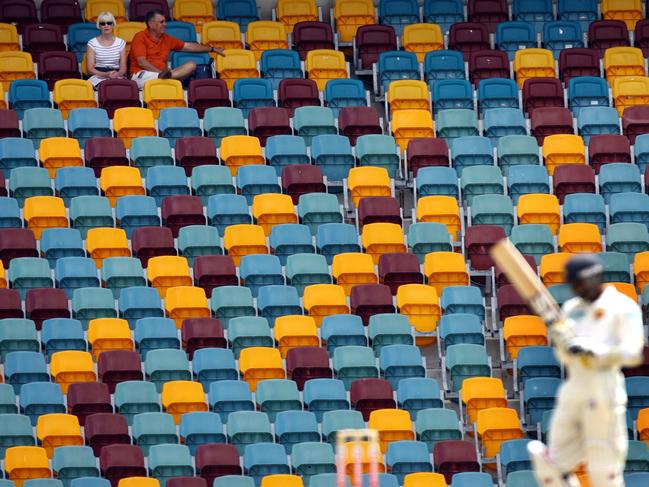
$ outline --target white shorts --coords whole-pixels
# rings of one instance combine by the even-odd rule
[[[158,72],[154,72],[143,70],[132,75],[132,80],[136,81],[139,89],[142,90],[145,82],[150,80],[157,79],[159,74]]]

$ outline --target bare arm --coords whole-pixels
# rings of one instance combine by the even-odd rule
[[[120,52],[119,65],[119,69],[117,73],[118,78],[119,77],[123,77],[126,75],[127,67],[127,59],[126,48],[125,48]]]
[[[136,60],[139,66],[144,70],[159,73],[163,71],[159,69],[148,61],[145,56],[141,56],[136,58]]]
[[[86,66],[89,74],[102,78],[108,78],[109,73],[100,71],[95,69],[95,65],[96,55],[95,51],[90,47],[88,45],[86,56]]]
[[[196,52],[200,53],[207,52],[207,53],[214,52],[219,55],[224,56],[223,49],[219,48],[213,48],[212,46],[206,45],[201,44],[193,42],[185,42],[182,50],[186,52]]]

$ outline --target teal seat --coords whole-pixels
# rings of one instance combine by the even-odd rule
[[[267,414],[271,422],[275,422],[278,413],[282,411],[302,411],[302,405],[296,383],[292,380],[280,379],[269,379],[258,382],[255,394],[255,398],[258,410]]]
[[[19,207],[23,207],[25,199],[34,196],[53,196],[54,194],[49,174],[46,168],[25,166],[23,167],[17,167],[11,170],[9,174],[9,194],[18,201]]]
[[[584,48],[584,43],[582,31],[579,22],[563,21],[554,21],[550,7],[550,12],[545,12],[550,14],[543,22],[542,28],[543,34],[543,47],[552,50],[556,60],[562,50],[568,48]]]
[[[194,266],[195,257],[205,255],[220,255],[224,253],[220,242],[220,237],[216,228],[204,225],[188,225],[180,228],[178,236],[177,245],[179,251],[179,255],[186,257],[190,266]]]
[[[598,255],[604,267],[604,269],[602,278],[604,282],[631,282],[631,275],[628,257],[624,254],[619,252],[601,252]]]
[[[170,414],[159,412],[147,412],[138,414],[133,417],[133,423],[131,429],[131,433],[135,444],[141,448],[145,456],[149,456],[150,448],[155,445],[168,444],[176,444],[179,440],[173,418]]]
[[[495,166],[475,166],[469,171],[463,172],[460,181],[464,200],[470,207],[473,203],[474,196],[489,194],[496,194],[500,195],[504,194],[504,186],[502,174],[499,168]]]
[[[188,447],[191,454],[194,456],[199,445],[213,443],[226,443],[226,437],[223,431],[223,425],[219,414],[212,412],[190,412],[182,415],[180,420],[179,431],[181,438],[186,446]]]
[[[592,223],[598,226],[600,233],[604,233],[606,229],[607,220],[605,204],[604,198],[598,194],[584,193],[566,194],[563,206],[562,205],[563,219],[564,223]]]
[[[514,208],[511,200],[509,196],[498,194],[481,194],[473,197],[471,207],[471,221],[472,225],[496,225],[502,227],[506,234],[510,233],[514,224]]]
[[[608,205],[610,204],[612,195],[616,193],[631,192],[642,192],[641,177],[638,167],[632,164],[626,163],[609,163],[601,166],[599,176],[599,191]]]
[[[158,392],[161,392],[163,384],[168,381],[185,380],[191,380],[192,378],[186,353],[182,350],[163,349],[161,350],[152,350],[148,353],[144,362],[145,375],[148,380],[154,383]]]
[[[244,348],[255,347],[273,347],[274,343],[272,336],[270,327],[266,318],[251,316],[241,316],[230,319],[228,326],[228,338],[230,343],[230,347],[237,358],[239,358],[240,353]]]
[[[507,176],[511,166],[518,165],[540,164],[539,147],[535,137],[527,135],[508,135],[503,137],[499,138],[497,148],[498,164],[501,168],[504,175]]]
[[[313,137],[311,145],[311,153],[313,164],[319,166],[325,176],[331,181],[341,181],[346,178],[350,169],[354,167],[355,161],[350,141],[345,135],[324,134]]]
[[[402,378],[398,383],[397,394],[397,402],[400,409],[406,409],[410,414],[412,421],[416,420],[418,412],[424,409],[433,408],[443,408],[443,402],[440,388],[438,382],[432,378],[416,377]]]
[[[25,110],[38,107],[51,108],[52,104],[50,97],[50,92],[46,81],[41,80],[25,79],[19,79],[11,82],[9,89],[10,108],[17,112],[19,118],[22,119]]]
[[[432,452],[435,444],[440,441],[449,440],[457,440],[462,439],[462,433],[460,427],[460,421],[456,412],[450,409],[436,408],[427,408],[419,411],[415,422],[415,429],[418,440],[426,443],[430,452]]]
[[[550,193],[550,184],[548,172],[544,166],[535,165],[517,165],[509,168],[507,183],[508,187],[508,193],[511,197],[516,205],[520,196],[525,194],[536,193]]]
[[[357,315],[345,314],[337,314],[333,315],[325,316],[322,322],[321,329],[321,338],[325,343],[330,356],[333,356],[334,351],[337,347],[354,346],[366,347],[368,343],[364,326],[361,317]]]
[[[430,195],[444,195],[448,196],[459,197],[458,178],[456,171],[453,168],[440,166],[431,166],[429,167],[422,167],[417,171],[417,175],[415,179],[415,186],[417,193],[417,198]]]
[[[325,105],[333,109],[338,117],[339,110],[344,107],[359,106],[365,106],[369,105],[369,95],[365,89],[362,81],[358,79],[344,78],[346,79],[333,79],[327,82],[324,93],[324,97]]]
[[[406,315],[394,313],[383,313],[370,316],[367,330],[372,348],[377,356],[380,354],[383,347],[391,345],[414,345],[414,338],[411,325]]]
[[[295,109],[293,117],[293,127],[296,134],[304,139],[306,145],[310,147],[313,137],[318,135],[329,134],[337,135],[338,131],[334,119],[334,114],[331,108],[316,106],[300,106]]]
[[[32,141],[35,148],[39,148],[41,139],[53,137],[67,137],[64,121],[60,110],[50,108],[38,107],[36,108],[31,108],[25,111],[23,116],[22,127],[24,137]]]
[[[491,368],[485,347],[481,345],[467,344],[462,343],[449,346],[446,349],[445,369],[450,375],[450,388],[455,392],[460,391],[464,378],[475,377],[489,377],[491,373]]]
[[[569,284],[556,284],[548,287],[549,292],[560,306],[564,304],[570,298],[574,297],[574,293],[571,288]]]
[[[628,445],[628,449],[625,467],[625,473],[638,472],[644,472],[649,471],[649,449],[644,441],[633,440],[629,440]]]
[[[254,305],[252,293],[249,288],[241,286],[221,286],[213,289],[210,301],[210,306],[214,316],[221,321],[223,328],[227,330],[231,319],[238,317],[252,317],[256,316],[256,309]]]
[[[438,136],[447,139],[448,144],[455,138],[466,136],[475,136],[479,135],[477,115],[475,111],[471,109],[449,109],[441,111],[437,114],[435,127]]]
[[[223,235],[226,227],[230,225],[243,224],[252,224],[252,219],[247,201],[244,195],[230,194],[218,194],[209,196],[207,207],[207,213],[208,223],[218,229],[220,235]]]
[[[555,378],[542,378],[531,378],[526,381],[523,393],[524,410],[525,410],[527,424],[532,426],[541,423],[543,414],[547,411],[551,411],[555,406],[558,389],[562,380]]]
[[[255,487],[254,479],[251,477],[240,475],[225,475],[227,476],[216,477],[213,482],[213,487]]]
[[[100,472],[97,467],[95,457],[92,450],[89,446],[62,446],[54,449],[52,464],[53,469],[58,479],[63,482],[64,486],[68,487],[72,479],[82,477],[99,477]]]
[[[317,254],[310,254],[298,253],[286,257],[285,271],[288,285],[293,286],[301,297],[304,292],[304,288],[309,285],[316,284],[330,284],[332,280],[325,256]]]
[[[192,459],[189,448],[185,445],[167,444],[159,444],[149,447],[148,463],[149,475],[159,480],[161,487],[165,487],[167,480],[174,477],[192,477],[194,474],[194,469]]]
[[[64,483],[58,479],[39,478],[35,479],[25,480],[23,484],[27,487],[64,487]]]
[[[327,443],[322,443],[318,442],[301,442],[293,446],[291,454],[291,459],[292,473],[301,476],[305,485],[309,485],[310,480],[314,475],[325,474],[333,474],[336,470],[333,446]]]
[[[0,417],[0,454],[4,459],[6,449],[17,446],[35,446],[36,442],[32,425],[28,416],[17,414],[2,414]]]
[[[349,390],[353,381],[357,379],[369,377],[378,377],[378,369],[373,351],[369,347],[353,346],[343,346],[335,349],[333,355],[333,368],[337,378],[343,381],[347,390]]]
[[[264,442],[272,442],[273,438],[270,421],[266,413],[255,411],[236,411],[229,414],[227,421],[227,430],[229,443],[233,444],[237,449],[240,455],[243,454],[244,450],[247,445]]]
[[[271,80],[260,78],[239,78],[234,81],[233,94],[233,102],[234,106],[242,110],[244,117],[248,117],[251,110],[257,107],[275,107],[276,103],[273,92],[273,85]]]
[[[118,315],[115,304],[115,300],[112,292],[108,289],[97,287],[76,288],[73,292],[71,304],[72,317],[81,321],[86,330],[90,320],[100,318],[116,318]]]
[[[512,472],[507,475],[506,480],[506,487],[540,487],[536,480],[535,476],[533,471],[529,470],[522,470],[520,471]]]
[[[527,380],[537,377],[544,377],[561,378],[561,370],[560,365],[552,348],[547,346],[529,346],[520,348],[518,357],[514,364],[518,372],[520,382],[523,387]]]
[[[178,339],[176,326],[174,321],[170,318],[152,317],[138,319],[136,322],[134,336],[136,347],[143,359],[146,359],[148,351],[163,349],[181,349],[180,340]]]
[[[459,344],[469,344],[484,345],[485,341],[484,330],[481,319],[476,314],[462,313],[457,313],[453,314],[444,314],[440,319],[438,323],[438,329],[439,339],[442,339],[441,348],[445,351],[448,346]]]
[[[343,219],[340,206],[337,198],[334,194],[320,193],[309,193],[300,195],[297,207],[298,215],[301,223],[308,226],[312,235],[316,234],[319,225],[330,223],[342,223]]]
[[[35,323],[31,320],[19,318],[5,318],[0,321],[0,357],[4,360],[9,352],[28,351],[39,352],[40,348]]]
[[[362,413],[356,410],[336,410],[324,412],[321,424],[321,428],[324,440],[334,445],[336,441],[336,433],[341,430],[346,429],[361,429],[365,428],[365,424]]]
[[[0,414],[18,414],[18,408],[16,400],[16,396],[12,387],[8,384],[0,384]]]
[[[41,341],[43,349],[49,359],[53,353],[58,351],[71,350],[87,351],[87,345],[82,325],[79,320],[67,318],[51,318],[43,321],[41,332]]]
[[[491,487],[493,484],[493,480],[490,474],[482,472],[462,472],[454,474],[450,487]]]
[[[27,290],[37,288],[50,288],[54,287],[54,282],[51,276],[48,259],[29,257],[21,257],[12,259],[9,264],[9,268],[7,272],[7,276],[12,288],[17,289],[20,293],[21,299],[25,299]]]
[[[458,175],[462,176],[464,169],[469,167],[480,166],[493,166],[493,153],[491,143],[487,137],[473,136],[459,136],[450,142],[452,165]]]
[[[606,245],[607,251],[612,251],[624,253],[629,258],[629,262],[633,261],[635,253],[649,250],[649,232],[644,224],[637,223],[616,223],[609,225],[606,237]]]
[[[526,224],[524,225],[517,225],[512,228],[510,239],[520,252],[526,255],[530,255],[534,257],[538,266],[543,255],[555,252],[554,241],[550,230],[548,226],[543,224]]]
[[[610,223],[633,222],[640,223],[649,226],[649,195],[644,193],[626,192],[620,193],[612,194],[610,198],[609,205]]]
[[[356,141],[356,156],[359,166],[373,166],[385,168],[391,178],[396,178],[400,173],[400,164],[401,162],[400,151],[395,141],[394,137],[387,135],[369,134],[358,137]]]
[[[177,107],[168,107],[159,111],[158,128],[160,135],[168,139],[172,147],[175,147],[176,141],[180,138],[190,136],[203,136],[197,111],[193,108]]]
[[[81,148],[85,148],[86,141],[91,138],[102,137],[111,137],[113,136],[107,111],[100,108],[76,108],[69,111],[67,123],[69,136],[77,139]]]
[[[155,384],[145,381],[125,381],[116,384],[114,396],[115,411],[125,417],[130,426],[132,425],[134,416],[141,413],[158,412],[161,410]]]
[[[531,21],[535,20],[531,15],[530,17],[524,16],[520,14],[514,16],[514,21],[501,22],[497,25],[496,34],[496,48],[503,51],[507,52],[510,61],[513,61],[515,52],[520,49],[532,48],[536,48],[537,44],[535,26]],[[541,23],[545,20],[554,20],[551,11],[548,17],[539,19]]]
[[[173,166],[175,162],[172,156],[170,142],[163,137],[147,136],[133,138],[129,152],[132,164],[139,169],[143,177],[147,176],[148,168],[158,166]]]
[[[303,395],[303,400],[305,407],[316,415],[318,422],[321,422],[324,414],[328,411],[343,410],[348,410],[350,405],[343,382],[337,379],[319,378],[307,380],[304,384]]]
[[[147,282],[144,273],[140,259],[129,257],[111,257],[102,260],[101,278],[105,287],[111,290],[115,299],[119,296],[121,289],[129,287],[140,286],[146,286]]]
[[[310,160],[304,138],[296,135],[285,135],[273,135],[267,139],[265,149],[265,156],[271,166],[275,168],[278,176],[280,177],[283,167],[293,164],[310,164]]]
[[[238,135],[247,135],[247,131],[243,113],[239,108],[221,107],[212,107],[205,110],[203,121],[203,127],[204,131],[207,136],[215,139],[216,146],[219,147],[222,139],[227,136]]]
[[[424,258],[427,253],[442,251],[452,251],[452,238],[445,224],[433,222],[419,222],[410,224],[407,241],[411,251],[418,256],[419,262],[423,264]]]
[[[89,196],[79,196],[72,198],[70,205],[69,211],[71,227],[78,229],[85,239],[88,229],[98,227],[114,227],[114,221],[112,209],[108,198],[100,196]]]
[[[649,134],[642,134],[637,136],[634,145],[633,144],[634,161],[639,167],[641,173],[644,174],[646,167],[649,163]],[[2,141],[0,141],[0,155],[2,152]]]
[[[234,355],[231,350],[223,348],[202,348],[195,351],[192,364],[195,377],[203,386],[205,390],[209,390],[211,395],[211,386],[215,381],[224,382],[228,382],[235,381],[240,377],[236,365]]]
[[[282,79],[289,78],[303,78],[304,76],[299,55],[296,51],[285,49],[270,49],[262,51],[260,65],[261,74],[263,78],[270,79],[273,84],[273,88],[277,90]]]
[[[237,411],[255,411],[255,404],[252,399],[252,394],[249,386],[247,382],[238,380],[238,376],[235,380],[221,380],[209,383],[208,401],[212,410],[220,416],[222,422],[227,423],[230,414]],[[232,366],[234,367],[234,359],[232,356]]]
[[[191,176],[191,186],[193,194],[200,196],[203,206],[207,205],[210,196],[220,194],[234,194],[235,190],[229,168],[225,166],[209,165],[201,165],[193,168]]]

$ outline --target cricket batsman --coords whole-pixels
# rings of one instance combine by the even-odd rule
[[[626,393],[622,367],[636,366],[641,362],[644,339],[641,311],[637,303],[611,286],[604,285],[602,281],[603,265],[595,255],[579,254],[567,262],[565,270],[566,279],[576,296],[563,305],[564,320],[550,327],[557,355],[567,370],[567,378],[560,388],[550,426],[548,447],[538,441],[531,442],[528,446],[538,484],[543,487],[579,487],[579,482],[573,472],[578,465],[586,463],[591,487],[624,487],[623,473],[628,445],[626,426]]]

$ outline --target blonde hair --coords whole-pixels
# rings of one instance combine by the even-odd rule
[[[115,28],[117,24],[116,25],[116,20],[114,16],[111,12],[105,11],[100,13],[97,17],[96,25],[99,30],[100,26],[99,24],[101,20],[102,21],[106,22],[107,21],[112,21],[113,25],[113,28]]]

